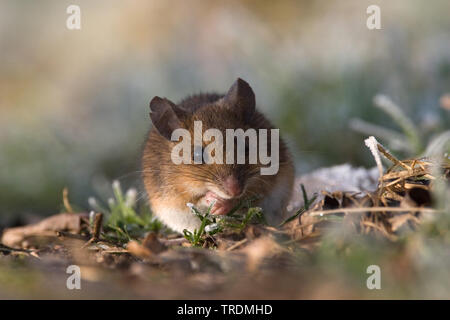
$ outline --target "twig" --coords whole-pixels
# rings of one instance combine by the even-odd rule
[[[83,249],[84,248],[95,242],[99,241],[100,237],[101,230],[102,226],[103,217],[103,213],[96,213],[94,223],[91,239],[83,245]]]
[[[389,240],[394,241],[398,239],[398,237],[388,232],[383,228],[382,228],[378,225],[369,221],[362,221],[362,224],[370,228],[376,229],[389,239]]]
[[[310,216],[316,216],[332,214],[345,212],[346,213],[374,212],[402,212],[413,211],[437,213],[442,211],[430,208],[408,207],[403,208],[399,207],[369,207],[365,208],[363,207],[361,208],[345,208],[326,210],[315,211],[310,213]]]
[[[245,237],[244,239],[239,241],[228,248],[227,247],[226,251],[231,251],[235,249],[248,241],[247,237],[246,239]]]
[[[20,248],[14,248],[1,244],[0,245],[0,251],[9,252],[19,252],[32,253],[35,251],[33,250],[24,249]]]
[[[37,250],[31,250],[19,248],[14,248],[1,244],[0,245],[0,252],[12,253],[13,252],[18,252],[32,256],[38,259],[42,259],[38,256]]]
[[[396,158],[381,145],[382,144],[377,143],[377,147],[380,152],[389,160],[395,164],[401,166],[406,169],[409,170],[412,168],[406,165],[401,161],[400,161]]]
[[[64,206],[69,214],[74,212],[72,207],[71,207],[70,203],[68,199],[68,189],[66,186],[63,190],[63,202]]]
[[[97,213],[95,216],[94,226],[93,231],[93,239],[98,240],[99,240],[102,226],[103,218],[103,213]]]
[[[163,244],[167,246],[180,245],[189,241],[187,239],[183,237],[184,238],[167,239],[159,239],[159,241]]]
[[[365,139],[365,144],[369,149],[373,156],[377,166],[379,173],[379,179],[380,183],[382,181],[381,179],[383,175],[384,171],[383,172],[383,167],[377,146],[379,145],[378,141],[372,136],[368,137],[370,138]]]
[[[318,232],[319,231],[315,231],[313,232],[308,234],[301,238],[293,239],[283,242],[283,245],[287,245],[298,242],[311,238],[316,238],[322,236],[322,233]]]

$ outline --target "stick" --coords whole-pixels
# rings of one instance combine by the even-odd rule
[[[228,248],[227,247],[226,251],[231,251],[235,249],[248,241],[247,237],[246,239],[245,237],[244,239],[239,241]]]
[[[91,239],[84,244],[83,247],[84,248],[95,242],[99,241],[100,237],[101,230],[102,226],[103,217],[103,213],[96,213],[94,223]]]
[[[328,210],[315,211],[310,213],[310,216],[316,216],[332,214],[345,212],[346,213],[372,212],[398,212],[417,211],[424,212],[437,213],[441,211],[430,208],[408,207],[404,208],[396,207],[369,207],[365,208],[363,207],[361,208],[344,208]]]
[[[103,213],[97,213],[95,216],[94,226],[93,231],[93,239],[95,239],[95,241],[99,240],[102,227],[103,215]]]

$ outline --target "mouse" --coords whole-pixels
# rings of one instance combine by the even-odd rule
[[[295,172],[292,157],[284,140],[272,134],[276,128],[257,108],[254,91],[246,81],[238,78],[225,94],[209,93],[202,93],[189,96],[176,103],[166,98],[154,97],[150,102],[150,117],[152,124],[145,142],[141,158],[142,179],[148,198],[152,213],[168,227],[177,232],[198,230],[201,224],[200,219],[190,211],[193,205],[201,212],[208,210],[212,215],[225,215],[241,201],[252,198],[251,207],[260,207],[267,223],[275,226],[286,218],[287,206],[292,194]],[[244,136],[243,140],[245,153],[244,161],[237,161],[239,143],[234,135],[228,140],[227,134],[240,129],[245,132],[267,132],[267,153],[273,155],[277,150],[277,170],[268,174],[261,174],[267,165],[262,159],[250,160],[250,150],[255,147],[250,144],[250,138]],[[221,142],[210,154],[214,156],[225,153],[227,157],[225,161],[207,161],[205,151],[212,142]],[[186,146],[185,162],[174,161],[174,148],[182,142]],[[174,132],[181,131],[198,137],[198,124],[201,124],[200,140],[186,138],[174,139]],[[216,133],[227,137],[225,143],[215,135],[213,139],[205,139],[204,134],[214,128]],[[276,148],[271,143],[278,138]],[[261,142],[261,139],[252,141]]]

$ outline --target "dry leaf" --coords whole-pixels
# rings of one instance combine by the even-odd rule
[[[269,236],[264,236],[255,240],[250,244],[242,250],[247,256],[247,267],[249,271],[256,271],[260,265],[262,263],[263,259],[272,257],[277,254],[282,252],[282,247],[277,243]]]
[[[10,228],[4,230],[2,238],[2,243],[8,246],[18,248],[16,247],[21,247],[23,242],[26,241],[31,244],[39,241],[45,238],[51,241],[56,240],[58,231],[67,231],[73,233],[79,233],[82,229],[84,224],[83,219],[87,217],[87,214],[82,213],[78,214],[68,213],[62,213],[50,217],[43,220],[38,223],[21,227]]]

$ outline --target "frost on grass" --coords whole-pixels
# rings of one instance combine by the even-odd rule
[[[205,232],[210,233],[208,232],[212,232],[218,229],[219,227],[220,226],[216,223],[214,223],[207,225],[205,228]]]
[[[375,160],[379,173],[379,177],[381,178],[383,174],[383,167],[378,149],[378,141],[374,138],[376,137],[371,136],[365,140],[365,144],[370,150]]]
[[[321,191],[333,192],[343,190],[350,192],[354,192],[375,191],[377,187],[378,177],[378,171],[376,167],[367,169],[362,167],[355,167],[347,163],[325,168],[321,168],[309,173],[296,178],[294,186],[293,195],[291,201],[288,206],[288,212],[303,206],[304,200],[302,194],[301,185],[304,185],[308,194],[318,194],[318,201],[323,197]]]

